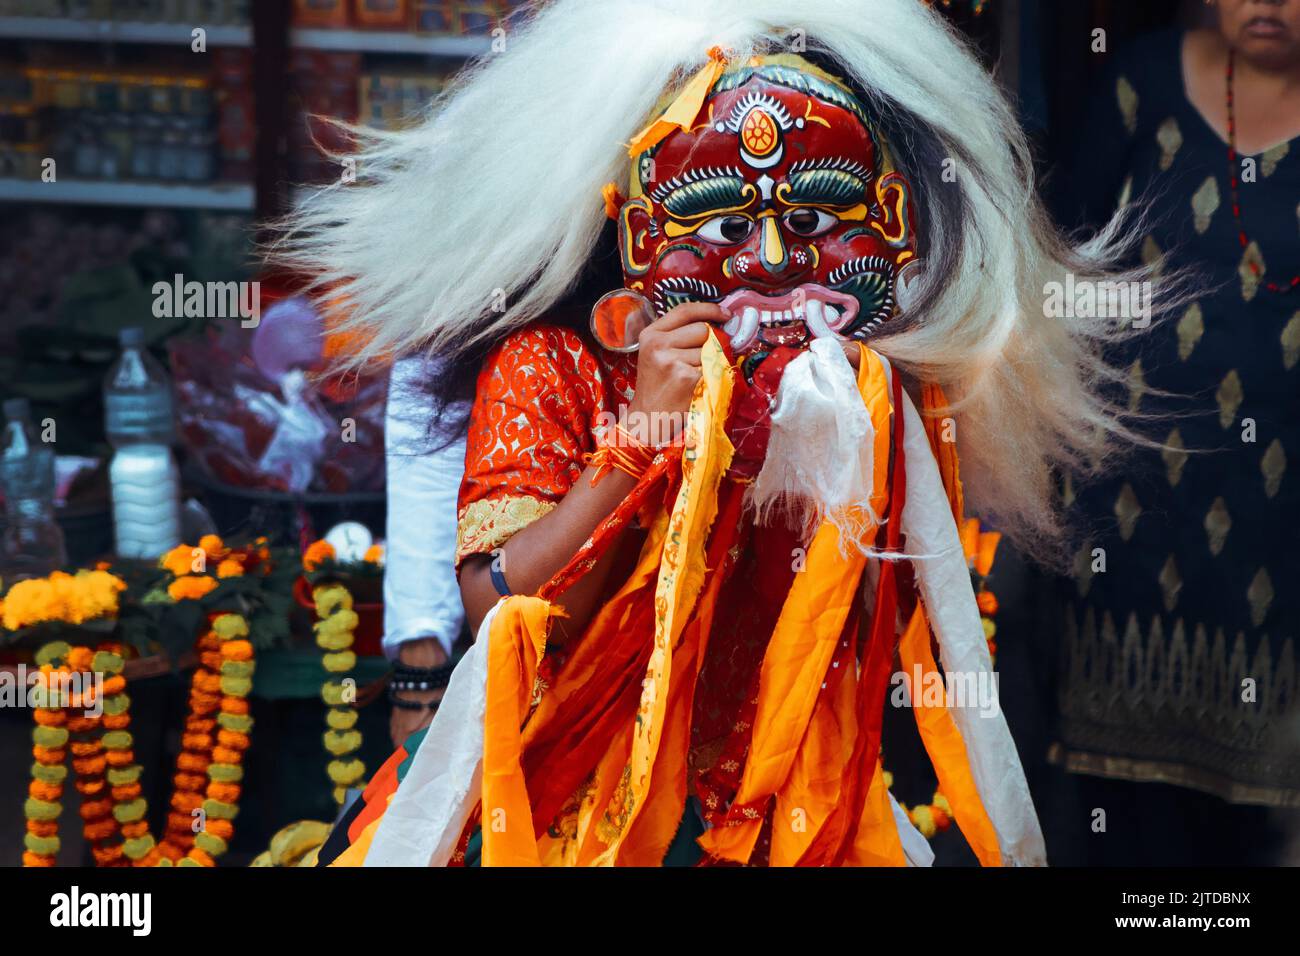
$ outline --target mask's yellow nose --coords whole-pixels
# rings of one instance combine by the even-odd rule
[[[760,232],[760,258],[766,269],[772,273],[781,273],[788,265],[788,252],[779,227],[779,220],[774,210],[769,210],[759,214]]]

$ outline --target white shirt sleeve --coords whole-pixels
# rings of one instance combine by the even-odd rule
[[[457,500],[464,469],[465,439],[463,435],[440,449],[429,433],[429,400],[420,387],[426,377],[437,372],[437,367],[418,357],[398,361],[391,372],[386,413],[387,517],[384,587],[384,652],[391,660],[397,656],[399,645],[408,640],[436,636],[449,654],[465,622],[454,566],[458,523]]]

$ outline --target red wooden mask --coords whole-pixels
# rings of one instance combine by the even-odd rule
[[[815,336],[868,337],[895,314],[894,283],[900,267],[915,255],[910,187],[902,175],[889,169],[864,107],[846,89],[817,74],[785,65],[765,64],[725,74],[714,87],[697,127],[676,131],[634,160],[641,193],[621,206],[619,242],[626,286],[648,297],[659,315],[688,300],[716,302],[733,318],[725,325],[735,352],[769,351],[779,346],[803,347]]]

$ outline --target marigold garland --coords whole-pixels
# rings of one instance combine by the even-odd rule
[[[215,866],[215,860],[226,852],[234,831],[233,822],[238,813],[238,802],[241,792],[243,754],[248,748],[253,723],[246,698],[252,689],[252,676],[255,668],[253,646],[248,640],[249,628],[246,620],[238,614],[228,613],[213,618],[210,636],[218,641],[216,652],[220,660],[217,670],[219,696],[215,721],[215,739],[206,768],[206,784],[202,805],[204,825],[193,837],[192,845],[179,865]]]
[[[327,773],[333,786],[333,797],[342,806],[348,788],[356,786],[366,773],[362,760],[348,756],[360,750],[363,740],[359,730],[354,729],[358,716],[351,699],[345,692],[345,677],[356,667],[357,656],[351,649],[358,620],[350,593],[340,584],[331,584],[314,588],[312,593],[318,619],[314,626],[317,644],[323,649],[322,665],[328,674],[322,686],[322,698],[329,707],[326,717],[327,730],[323,736],[324,748],[334,757],[327,763]]]
[[[36,688],[38,706],[34,709],[33,756],[29,794],[24,806],[26,825],[22,863],[24,867],[53,867],[61,845],[58,820],[62,812],[61,798],[67,774],[65,763],[69,733],[66,727],[67,715],[62,706],[63,701],[53,696],[55,687],[60,686],[52,679],[53,675],[70,673],[66,666],[56,666],[52,661],[60,660],[68,645],[63,642],[56,642],[41,649],[37,656],[41,669]]]
[[[23,862],[27,866],[53,866],[60,846],[58,825],[69,751],[82,800],[81,811],[85,836],[98,866],[214,865],[232,839],[243,777],[242,758],[248,747],[253,723],[246,698],[251,688],[255,656],[245,618],[230,613],[213,616],[210,630],[198,640],[199,662],[191,679],[190,708],[184,729],[164,839],[156,842],[147,825],[147,803],[140,784],[142,769],[135,761],[121,645],[103,644],[96,652],[53,641],[36,655],[41,668],[36,695],[32,777],[25,809],[27,829]],[[95,689],[68,695],[66,677],[74,673],[103,674],[102,710],[93,717],[84,712],[95,708]],[[201,815],[203,826],[195,833],[192,820]]]
[[[83,835],[98,866],[124,865],[113,808],[115,795],[105,775],[108,764],[104,751],[104,736],[127,735],[123,722],[97,698],[102,694],[104,701],[123,688],[121,647],[105,643],[96,651],[58,641],[43,646],[35,658],[40,668],[35,689],[37,706],[34,711],[32,780],[25,809],[26,823],[24,866],[53,866],[61,844],[58,833],[63,787],[67,777],[66,756],[71,753],[76,788],[82,797],[79,813],[83,821]],[[77,693],[74,675],[81,681],[81,690]],[[95,684],[96,675],[103,675],[102,685]]]

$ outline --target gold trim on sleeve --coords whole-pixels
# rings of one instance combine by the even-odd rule
[[[520,531],[555,508],[557,503],[525,495],[491,497],[472,502],[461,511],[458,528],[457,564],[472,554],[487,554],[499,547]]]

